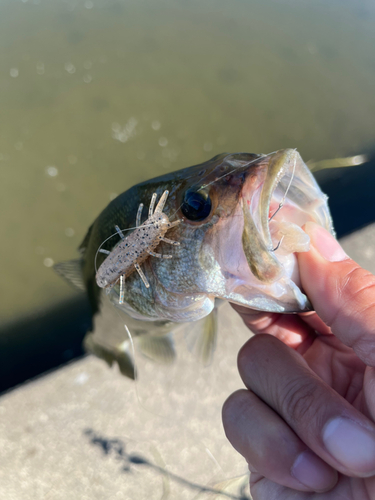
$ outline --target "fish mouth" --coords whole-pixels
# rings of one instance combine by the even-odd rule
[[[306,243],[306,234],[299,229],[308,221],[312,221],[324,227],[334,235],[332,221],[327,204],[327,197],[321,190],[310,171],[297,151],[293,149],[287,149],[275,153],[270,160],[266,179],[262,189],[260,208],[259,213],[261,218],[260,222],[266,245],[271,244],[274,253],[279,249],[291,253],[308,250]],[[278,236],[284,236],[285,240],[281,241]],[[278,229],[279,226],[288,226]],[[275,248],[275,238],[277,243]]]
[[[311,173],[296,150],[285,149],[260,158],[257,171],[248,177],[243,187],[241,203],[244,223],[242,235],[242,248],[248,265],[257,285],[267,297],[268,302],[262,301],[260,307],[249,306],[256,308],[280,312],[297,312],[311,309],[311,305],[301,289],[296,253],[309,251],[310,237],[301,229],[308,220],[315,222],[334,234],[332,222],[327,203],[327,197],[323,194]],[[256,286],[252,283],[252,289]]]
[[[283,272],[283,256],[298,252],[309,251],[309,237],[301,228],[307,221],[313,221],[322,226],[334,234],[331,219],[327,205],[327,197],[323,194],[311,173],[296,150],[286,149],[274,153],[269,157],[265,174],[260,172],[259,186],[254,190],[245,185],[243,191],[243,200],[244,230],[242,240],[244,251],[251,269],[257,278],[264,282],[272,282],[280,278]]]

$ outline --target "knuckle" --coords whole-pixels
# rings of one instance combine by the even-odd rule
[[[357,264],[343,277],[341,285],[341,295],[344,299],[349,300],[354,300],[363,299],[363,295],[367,296],[375,292],[375,276],[370,273],[362,268]]]
[[[315,380],[307,380],[300,377],[290,381],[285,388],[285,392],[283,394],[283,399],[281,403],[281,410],[283,415],[287,415],[290,423],[294,426],[308,419],[311,414],[316,412],[317,404],[320,399],[320,392]]]

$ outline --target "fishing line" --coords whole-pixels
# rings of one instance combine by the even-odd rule
[[[273,218],[279,211],[283,207],[289,190],[294,179],[296,164],[296,159],[295,157],[294,162],[293,169],[291,178],[288,185],[283,197],[277,209],[273,214],[268,220],[269,223]]]
[[[244,169],[249,167],[249,166],[277,153],[278,150],[272,152],[265,155],[261,155],[257,158],[251,160],[240,167],[235,168],[221,176],[206,184],[205,184],[198,189],[198,191],[202,190],[237,171],[240,169]],[[296,164],[296,159],[295,159],[292,177],[290,181],[286,191],[278,208],[268,221],[270,221],[282,207],[285,201],[288,192],[294,177],[295,168]],[[98,270],[97,265],[97,260],[98,254],[102,248],[102,247],[108,240],[117,235],[119,235],[118,229],[117,231],[105,239],[100,245],[97,250],[95,255],[94,262],[95,272],[97,273]],[[191,186],[191,188],[198,186],[205,179],[210,175],[210,171],[201,179]],[[240,154],[246,154],[244,153],[230,153],[224,158],[222,164],[226,161],[231,157]],[[180,206],[168,217],[171,219],[176,215],[183,205],[183,201]],[[120,232],[135,230],[138,226],[128,228],[124,229],[120,229]],[[152,224],[143,225],[143,227],[151,226]],[[173,190],[170,194],[174,194]]]
[[[265,155],[260,155],[259,157],[252,160],[248,162],[244,165],[239,168],[243,169],[247,167],[278,152],[275,151]],[[207,184],[202,186],[197,190],[199,191],[211,185],[225,177],[232,174],[234,172],[240,169],[237,167]],[[95,268],[97,272],[96,263],[97,255],[100,250],[105,243],[114,236],[119,235],[117,230],[116,233],[114,233],[104,240],[98,248],[95,257]],[[227,161],[230,157],[235,155],[242,154],[246,153],[231,153],[226,156],[223,160],[223,162]],[[198,185],[206,178],[211,174],[209,173],[190,187],[194,187]],[[170,217],[171,219],[179,211],[183,204],[182,202],[181,204]],[[137,226],[124,229],[119,229],[123,232],[137,229]],[[169,193],[173,195],[173,191]],[[146,226],[151,226],[150,224]]]
[[[95,255],[94,262],[95,271],[97,274],[97,257],[102,247],[108,240],[117,235],[119,235],[119,232],[123,232],[137,229],[138,226],[134,226],[126,229],[120,229],[105,239],[100,245],[97,250]],[[203,189],[214,182],[216,182],[220,179],[232,173],[238,169],[235,169],[228,173],[227,173],[221,177],[206,185],[202,186],[199,190]],[[175,211],[170,217],[171,218],[175,216],[182,206],[183,202]],[[231,156],[238,153],[232,153],[224,158],[224,161]],[[143,227],[151,226],[152,224],[146,225],[142,224]],[[200,182],[206,178],[210,174],[207,174]],[[244,166],[250,166],[253,161]],[[199,184],[197,183],[191,186],[194,187]]]
[[[278,152],[279,151],[275,151],[265,155],[260,155],[259,157],[252,160],[246,163],[242,167],[237,167],[221,176],[206,184],[200,187],[198,190],[199,191],[213,184],[239,170],[239,169],[243,169],[248,167],[253,164],[270,156]],[[211,174],[208,173],[201,179],[192,185],[190,189],[197,186],[206,178]],[[230,153],[223,159],[222,164],[232,156],[240,154],[247,154],[245,153]],[[175,216],[182,206],[183,204],[182,202],[181,204],[170,217],[171,218]]]
[[[226,177],[227,176],[240,169],[242,169],[246,168],[252,164],[257,162],[271,155],[276,153],[277,151],[264,155],[262,155],[255,159],[248,162],[244,165],[240,167],[237,167],[231,171],[219,177],[207,184],[198,189],[200,190],[203,189],[213,184],[221,179]],[[239,154],[247,154],[245,153],[233,153],[224,158],[224,162],[225,161],[231,156]]]
[[[157,413],[147,408],[144,404],[139,394],[138,387],[138,375],[139,371],[137,367],[136,353],[135,346],[132,335],[127,325],[121,316],[120,311],[124,314],[126,313],[120,309],[120,310],[115,306],[115,310],[123,324],[125,330],[130,344],[131,349],[131,353],[133,357],[134,367],[134,374],[135,390],[136,398],[138,403],[144,410],[153,415],[167,420],[168,416]],[[112,302],[110,300],[111,304],[112,306]],[[119,348],[116,346],[117,350]]]
[[[269,224],[274,217],[281,209],[284,205],[288,192],[294,179],[296,164],[296,159],[295,157],[294,162],[293,169],[290,181],[278,207],[276,210],[268,220]],[[271,250],[272,252],[276,252],[280,247],[285,236],[285,234],[284,233],[276,246],[276,247]],[[297,150],[296,148],[295,151]]]
[[[173,419],[174,423],[175,414],[173,413],[164,414],[164,415],[147,408],[142,400],[139,392],[138,383],[139,382],[138,375],[139,371],[137,367],[137,360],[138,355],[136,355],[135,342],[129,329],[125,322],[123,324],[124,328],[128,337],[134,362],[135,388],[135,393],[137,402],[143,410],[152,415],[160,418],[163,422],[164,426]],[[209,485],[218,475],[223,473],[223,469],[215,457],[212,451],[209,449],[189,426],[183,425],[182,428],[187,435],[191,438],[192,442],[208,455],[211,460],[215,465],[217,469],[206,484]],[[123,323],[123,319],[121,314],[125,312],[116,308],[116,312]],[[229,496],[225,491],[218,490],[218,493],[224,496]],[[147,443],[150,440],[146,440]]]
[[[259,155],[259,157],[252,160],[248,162],[244,165],[240,167],[241,169],[250,166],[250,165],[276,153],[278,152],[276,151],[275,151],[265,155]],[[239,169],[238,167],[211,182],[207,184],[202,186],[199,190],[203,189],[208,186],[229,175],[235,171]],[[240,154],[248,154],[246,153],[232,153],[228,155],[223,159],[223,162],[226,161],[232,156]],[[200,182],[206,178],[206,177],[211,174],[207,174]]]
[[[135,383],[135,391],[136,399],[141,408],[151,414],[159,417],[163,419],[170,419],[170,415],[162,415],[146,407],[141,397],[138,384],[139,380],[138,376],[140,372],[140,367],[138,361],[139,350],[136,355],[136,345],[135,347],[136,336],[133,338],[129,328],[121,314],[125,312],[120,308],[115,306],[115,309],[124,327],[126,334],[126,338],[129,342],[130,349],[129,350],[133,358]],[[202,185],[202,181],[203,183],[212,172],[207,173],[190,187],[193,188],[200,185],[198,192],[236,172],[244,170],[253,164],[264,161],[267,158],[277,153],[275,150],[274,152],[255,158],[238,167],[232,169],[228,172],[216,178],[212,181]],[[285,201],[294,179],[296,167],[296,158],[295,158],[291,177],[286,190],[277,209],[268,220],[271,221],[281,209],[284,205]],[[94,262],[95,271],[97,272],[97,258],[100,251],[105,243],[115,236],[119,236],[119,232],[117,231],[108,237],[101,243],[96,252]],[[224,157],[222,164],[226,162],[232,157],[242,153],[231,153]],[[130,228],[121,229],[124,233],[130,231],[135,230],[140,226],[128,227]],[[172,214],[169,218],[171,219],[176,215],[183,205],[182,203]],[[206,453],[217,463],[216,459],[207,448]],[[278,249],[282,242],[283,236],[274,251]],[[175,195],[177,187],[172,190],[171,195]],[[145,224],[144,226],[152,226],[152,224]],[[113,305],[112,300],[110,305]],[[116,346],[117,350],[120,347]],[[186,429],[190,432],[190,429]]]
[[[129,340],[131,353],[133,357],[134,365],[134,373],[135,393],[137,401],[141,408],[150,414],[158,417],[167,422],[174,418],[175,414],[175,408],[173,408],[166,413],[162,414],[154,410],[147,407],[144,402],[140,394],[138,385],[139,381],[138,375],[140,371],[138,367],[139,364],[137,360],[139,357],[138,353],[136,350],[136,336],[134,340],[129,328],[126,323],[122,317],[122,315],[128,314],[120,308],[115,307],[115,310],[124,326],[127,336]],[[195,436],[190,429],[184,428],[191,436],[195,438]],[[177,368],[177,364],[175,362],[175,369]],[[173,375],[174,379],[176,375],[175,372]],[[170,375],[168,375],[168,380],[170,380]],[[110,300],[111,305],[112,307],[112,303]]]

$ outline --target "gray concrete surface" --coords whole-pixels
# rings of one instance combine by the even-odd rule
[[[22,386],[0,398],[0,498],[10,500],[49,499],[53,500],[78,499],[196,499],[204,488],[214,487],[223,480],[247,473],[246,466],[225,439],[221,423],[221,407],[227,396],[242,385],[236,370],[236,353],[249,336],[249,332],[227,304],[220,310],[220,328],[217,348],[211,366],[203,367],[187,349],[183,333],[177,336],[178,361],[172,367],[159,365],[140,357],[136,360],[140,375],[139,381],[135,382],[122,377],[116,368],[110,370],[103,361],[90,356]],[[102,316],[97,319],[97,328],[105,328],[108,323]],[[207,493],[198,498],[213,498]],[[116,328],[123,329],[123,325],[119,322]]]
[[[203,367],[187,349],[184,334],[177,335],[178,361],[171,367],[158,365],[140,356],[136,357],[140,376],[139,381],[133,382],[121,376],[116,368],[110,370],[103,361],[90,356],[36,380],[23,385],[0,398],[0,498],[8,500],[123,499],[176,499],[237,498],[244,493],[241,482],[232,482],[225,495],[212,493],[211,488],[221,489],[220,483],[227,479],[246,474],[246,465],[226,441],[221,423],[221,406],[227,396],[242,385],[236,370],[236,354],[250,334],[241,321],[226,303],[220,310],[218,344],[211,366]],[[375,223],[341,240],[345,250],[368,270],[375,273]],[[116,316],[107,310],[97,320],[97,329],[123,328],[122,322],[112,319]]]
[[[373,223],[360,230],[359,230],[352,234],[341,239],[340,241],[347,254],[363,267],[375,275],[375,223]]]

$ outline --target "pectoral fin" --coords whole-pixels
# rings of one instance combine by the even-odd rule
[[[150,335],[144,335],[136,339],[136,343],[142,353],[142,354],[156,362],[164,364],[172,364],[176,357],[176,355],[172,333],[160,336]]]
[[[211,313],[204,318],[191,324],[192,331],[187,334],[186,340],[189,350],[195,353],[198,358],[205,366],[210,364],[214,352],[216,347],[218,324],[218,316],[217,307],[215,306]]]

